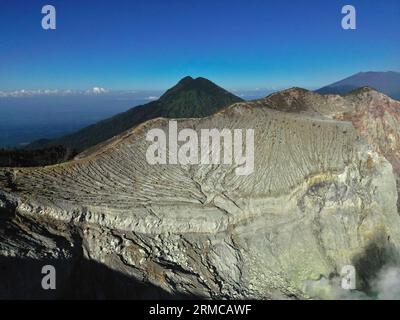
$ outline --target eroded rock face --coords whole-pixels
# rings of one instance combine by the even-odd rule
[[[352,122],[358,134],[380,154],[384,156],[392,165],[396,176],[398,188],[398,192],[400,192],[400,102],[389,97],[371,88],[363,87],[350,93],[345,96],[333,95],[321,95],[298,88],[288,90],[274,94],[260,101],[259,103],[267,104],[272,108],[283,111],[307,114],[318,115],[332,119]],[[400,208],[400,201],[397,206]]]
[[[4,222],[0,255],[38,259],[49,257],[58,260],[84,259],[98,263],[140,282],[153,284],[167,293],[210,298],[258,298],[263,299],[315,297],[306,284],[310,282],[335,278],[345,265],[354,265],[358,272],[360,289],[368,291],[368,282],[382,266],[397,263],[397,250],[400,245],[400,220],[397,210],[396,176],[389,161],[362,138],[351,122],[338,120],[338,114],[358,105],[354,97],[320,96],[296,88],[252,103],[239,103],[211,117],[203,119],[178,120],[179,128],[255,129],[255,169],[253,175],[237,176],[233,165],[148,165],[145,156],[147,147],[146,134],[152,128],[168,129],[168,120],[160,119],[147,122],[82,155],[74,161],[60,165],[33,169],[5,169],[0,174],[0,207]],[[10,228],[17,230],[5,235]]]

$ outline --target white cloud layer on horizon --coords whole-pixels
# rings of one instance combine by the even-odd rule
[[[91,95],[97,95],[107,93],[111,91],[101,87],[94,87],[85,91],[79,90],[74,90],[66,89],[68,90],[52,89],[48,89],[28,90],[24,89],[11,91],[0,91],[0,98],[11,97],[22,97],[45,96],[57,96],[78,95],[82,94]]]
[[[106,89],[101,87],[94,87],[86,91],[86,94],[101,94],[109,92],[110,91]]]

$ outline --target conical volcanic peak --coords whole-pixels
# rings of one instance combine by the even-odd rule
[[[199,77],[195,79],[189,76],[180,80],[175,86],[168,90],[160,97],[160,101],[172,103],[180,102],[188,104],[193,103],[191,104],[197,105],[200,101],[197,100],[202,97],[207,99],[212,98],[215,102],[211,102],[209,106],[206,105],[206,101],[203,102],[203,108],[212,108],[216,101],[219,100],[224,103],[232,104],[233,103],[243,101],[241,98],[235,96],[226,90],[205,78]],[[209,115],[209,112],[203,109],[202,113]],[[192,117],[196,117],[196,115],[187,115]]]
[[[204,117],[213,114],[221,109],[234,103],[243,101],[242,99],[234,95],[207,79],[200,77],[194,79],[188,76],[179,81],[175,86],[170,89],[156,102],[161,112],[161,117],[178,118],[189,118]]]
[[[183,78],[177,83],[179,84],[183,84],[188,83],[194,80],[191,76],[187,76]]]
[[[40,148],[61,145],[71,148],[79,152],[103,142],[143,122],[160,117],[173,118],[181,118],[204,117],[212,114],[229,105],[243,100],[204,78],[198,78],[194,79],[188,76],[182,79],[173,87],[165,92],[160,99],[141,106],[135,107],[125,112],[82,129],[75,133],[55,140],[32,144],[31,148]]]
[[[176,85],[166,91],[160,98],[160,100],[162,100],[171,95],[184,89],[186,85],[187,85],[190,83],[194,80],[191,76],[187,76],[183,78],[176,84]]]

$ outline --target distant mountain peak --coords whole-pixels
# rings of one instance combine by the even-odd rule
[[[33,142],[28,148],[40,148],[55,145],[61,145],[70,147],[78,151],[82,151],[99,143],[101,143],[139,124],[149,120],[161,117],[168,118],[195,118],[209,116],[217,112],[223,108],[243,100],[205,78],[199,77],[195,79],[189,76],[183,78],[174,86],[165,92],[160,98],[145,105],[135,107],[125,112],[82,129],[77,132],[59,139],[44,143]]]
[[[189,76],[187,76],[183,78],[178,82],[178,85],[181,84],[183,85],[188,83],[194,80],[193,77]]]
[[[347,94],[357,89],[365,87],[370,87],[391,97],[396,99],[400,99],[400,72],[390,71],[379,72],[377,71],[368,71],[364,72],[360,72],[353,75],[344,79],[331,84],[320,89],[315,92],[325,94]]]
[[[226,90],[217,85],[211,81],[203,77],[192,78],[191,75],[183,78],[174,86],[168,90],[160,97],[160,101],[164,101],[174,99],[182,99],[181,94],[182,95],[190,91],[196,93],[200,95],[211,96],[229,95],[236,98],[234,100],[242,101],[243,100],[235,96]],[[197,99],[196,95],[191,95],[191,97],[186,97],[188,103],[191,102],[189,98],[193,99]]]

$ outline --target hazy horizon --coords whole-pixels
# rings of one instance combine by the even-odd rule
[[[40,88],[8,90],[6,91],[0,90],[0,98],[21,97],[48,96],[95,96],[106,95],[119,96],[122,98],[125,96],[133,96],[140,100],[155,100],[171,87],[182,79],[176,79],[175,83],[169,87],[158,89],[145,89],[147,90],[133,88],[127,89],[110,89],[99,86],[95,86],[91,88],[69,89],[71,88]],[[294,87],[300,87],[312,91],[319,89],[325,86],[350,77],[359,73],[366,73],[370,72],[375,73],[384,73],[391,72],[400,73],[400,71],[394,70],[387,70],[383,71],[373,70],[371,71],[361,71],[347,76],[342,79],[335,79],[330,82],[332,83],[326,83],[316,86],[300,86],[296,85],[278,86],[238,87],[230,88],[219,83],[215,83],[219,86],[245,99],[254,96],[260,98],[264,93],[268,94],[274,92],[283,90]],[[213,79],[207,79],[213,82]]]
[[[0,108],[1,112],[0,123],[0,148],[21,147],[33,141],[40,139],[54,139],[74,132],[84,127],[95,123],[129,109],[158,99],[166,90],[152,91],[136,91],[132,90],[122,91],[108,91],[100,93],[87,92],[87,90],[80,91],[66,94],[61,91],[57,93],[45,93],[25,92],[21,95],[6,96],[2,97],[0,91]],[[246,100],[261,98],[273,92],[273,90],[258,88],[253,90],[231,91],[236,95]]]

